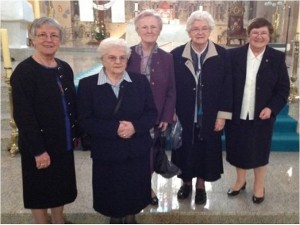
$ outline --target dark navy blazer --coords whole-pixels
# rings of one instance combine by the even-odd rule
[[[152,140],[149,131],[155,124],[157,113],[149,83],[145,76],[139,74],[129,73],[132,82],[122,81],[118,99],[115,95],[110,84],[97,85],[98,74],[93,75],[82,79],[79,83],[77,96],[78,112],[78,118],[79,124],[92,138],[91,154],[93,159],[108,161],[121,161],[131,157],[144,157],[149,151],[152,144]],[[120,138],[117,134],[118,127],[121,120],[131,121],[135,129],[136,133],[129,139]],[[123,96],[119,109],[114,115],[115,108],[118,101],[121,96]]]
[[[273,116],[276,116],[282,108],[286,105],[290,86],[288,73],[285,61],[284,53],[267,46],[262,59],[261,64],[257,73],[256,80],[255,103],[255,112],[254,119],[257,120],[262,109],[266,107],[271,108]],[[232,68],[234,101],[233,108],[233,121],[239,121],[246,78],[247,54],[249,43],[241,47],[228,50],[230,56]]]

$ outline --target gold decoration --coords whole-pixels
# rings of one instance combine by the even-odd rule
[[[297,89],[296,82],[298,78],[298,71],[299,53],[299,33],[296,33],[296,35],[294,43],[294,56],[293,63],[292,74],[290,79],[291,79],[290,93],[289,98],[289,102],[291,102],[291,103],[296,101],[299,100],[298,87]]]
[[[8,86],[8,90],[10,109],[10,125],[12,129],[11,138],[9,146],[7,148],[13,158],[18,151],[18,131],[15,123],[13,117],[13,116],[12,93],[10,83],[10,77],[12,73],[11,59],[10,55],[8,39],[7,29],[1,29],[1,35],[2,53],[4,63],[5,75],[4,80],[5,82]]]

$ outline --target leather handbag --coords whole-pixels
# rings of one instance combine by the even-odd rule
[[[164,136],[159,136],[161,137],[158,137],[155,143],[154,147],[157,148],[157,153],[154,158],[154,171],[159,174],[163,176],[165,178],[171,178],[174,176],[179,175],[181,174],[181,170],[173,163],[169,160],[167,154],[166,156],[165,147],[165,143]]]

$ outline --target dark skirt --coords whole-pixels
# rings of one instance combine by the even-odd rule
[[[250,169],[259,167],[268,164],[271,146],[273,125],[275,120],[273,117],[267,120],[240,120],[239,123],[227,122],[225,131],[226,139],[226,160],[231,164],[236,167],[244,169]]]
[[[121,162],[104,162],[100,160],[93,160],[93,206],[96,211],[106,216],[119,218],[124,216],[138,213],[148,205],[151,201],[151,178],[149,154],[146,158],[129,158],[125,161]]]
[[[58,207],[72,202],[76,199],[77,195],[76,179],[75,175],[74,156],[73,151],[66,151],[66,153],[61,155],[58,157],[51,157],[51,164],[48,168],[37,170],[34,157],[21,153],[22,170],[23,184],[23,191],[24,207],[30,209],[42,209]]]
[[[223,173],[222,149],[221,136],[219,133],[212,135],[208,138],[203,140],[198,140],[197,136],[199,131],[195,127],[194,134],[194,143],[185,143],[183,139],[183,144],[181,148],[172,151],[172,156],[171,161],[176,165],[182,170],[182,174],[177,177],[181,178],[184,182],[188,182],[192,180],[192,178],[201,178],[207,181],[213,182],[221,178],[221,174]]]

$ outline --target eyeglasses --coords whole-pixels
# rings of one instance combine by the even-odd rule
[[[49,38],[54,41],[56,41],[60,39],[60,36],[56,34],[49,34],[45,33],[41,33],[36,35],[39,39],[43,40],[47,40]]]
[[[116,63],[117,61],[117,60],[121,63],[123,63],[127,61],[128,60],[126,56],[121,56],[119,57],[111,55],[108,55],[107,58],[110,62]]]
[[[208,33],[210,29],[208,28],[210,27],[205,27],[207,26],[200,28],[194,27],[193,29],[192,27],[190,31],[195,34],[198,33],[202,33],[200,32],[207,33]]]
[[[253,36],[258,37],[260,35],[262,37],[270,36],[269,35],[269,33],[267,32],[260,32],[262,33],[258,32],[254,31],[255,32],[251,32],[250,35]]]

